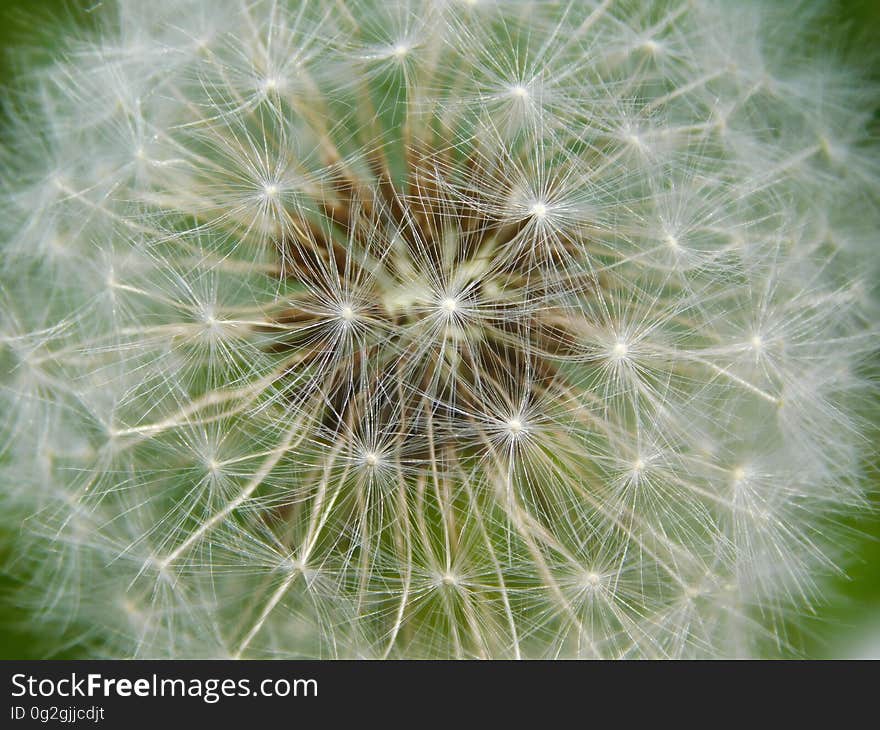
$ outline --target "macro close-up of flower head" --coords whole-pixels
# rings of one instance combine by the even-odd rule
[[[22,50],[3,94],[0,206],[0,528],[3,539],[4,600],[20,623],[40,626],[42,655],[136,658],[343,658],[392,659],[719,658],[804,656],[801,621],[822,614],[859,544],[854,519],[876,510],[880,190],[877,67],[822,30],[830,3],[705,0],[217,0],[120,0],[91,4],[85,22],[69,23],[41,50]]]

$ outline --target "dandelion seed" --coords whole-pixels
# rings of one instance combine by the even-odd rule
[[[514,417],[509,419],[505,422],[507,429],[511,436],[511,437],[515,439],[524,435],[525,435],[526,431],[525,425],[519,417]]]
[[[299,573],[301,574],[306,572],[306,566],[304,562],[297,558],[288,558],[285,562],[285,567],[288,572],[293,573]]]
[[[350,322],[354,320],[356,315],[354,309],[349,305],[343,305],[339,311],[339,317],[346,322]]]
[[[541,220],[547,217],[548,209],[544,203],[538,202],[533,205],[530,209],[530,212],[536,219]]]
[[[442,309],[451,314],[456,312],[458,308],[458,302],[453,298],[444,298],[441,302]]]

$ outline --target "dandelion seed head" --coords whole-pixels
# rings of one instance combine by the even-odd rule
[[[91,636],[102,654],[133,657],[714,657],[793,652],[778,627],[819,604],[840,554],[835,520],[865,504],[861,473],[872,452],[862,407],[876,392],[868,363],[876,349],[879,152],[869,133],[874,91],[852,68],[803,44],[807,20],[792,9],[695,0],[649,3],[520,3],[232,1],[214,4],[115,0],[95,9],[96,24],[28,74],[27,88],[9,108],[10,174],[2,189],[0,298],[0,478],[7,485],[0,527],[19,536],[26,597],[62,645],[72,636]]]

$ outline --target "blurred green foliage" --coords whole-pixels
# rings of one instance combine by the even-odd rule
[[[852,538],[850,557],[842,567],[845,573],[830,581],[827,603],[815,606],[815,613],[792,618],[788,639],[808,657],[818,658],[838,656],[842,646],[851,646],[869,621],[877,631],[880,614],[880,462],[867,464],[873,489],[871,507],[844,522]],[[99,0],[0,0],[0,99],[5,100],[5,86],[21,72],[21,50],[27,50],[27,59],[51,55],[57,44],[56,28],[83,28],[89,26],[106,3]],[[41,634],[39,621],[16,605],[16,582],[0,572],[0,659],[50,658],[83,658],[85,648],[76,641],[64,648],[48,645]],[[824,23],[844,31],[850,62],[858,60],[858,49],[880,35],[880,0],[831,0]],[[0,533],[0,567],[15,556],[16,535]],[[880,65],[872,54],[867,71],[880,83]],[[875,408],[871,438],[880,439],[880,416]],[[875,114],[880,128],[880,110],[879,106]],[[819,36],[825,35],[822,28],[817,28]],[[771,3],[784,0],[762,0]],[[0,137],[0,145],[8,142]],[[874,369],[880,371],[880,361]]]

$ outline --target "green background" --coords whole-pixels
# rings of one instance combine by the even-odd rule
[[[854,534],[851,557],[843,567],[847,574],[831,581],[829,603],[817,607],[817,614],[792,618],[791,639],[807,657],[872,656],[880,659],[880,464],[876,460],[867,465],[873,489],[871,509],[847,521],[846,526]],[[23,48],[32,53],[51,55],[55,28],[88,25],[103,3],[98,0],[71,2],[63,0],[0,0],[0,84],[8,84],[16,75]],[[13,580],[0,574],[0,658],[77,658],[83,656],[75,644],[52,654],[40,634],[40,625],[15,607],[16,586]],[[834,37],[843,38],[848,48],[844,49],[850,61],[859,59],[859,48],[868,49],[880,36],[880,0],[837,0],[828,3],[828,13],[817,28],[819,37],[829,37],[826,26],[835,28]],[[16,548],[15,535],[0,533],[0,565],[13,556]],[[868,72],[880,84],[880,65],[871,52]],[[875,426],[870,435],[875,441],[880,440],[880,424],[875,412]],[[880,111],[875,109],[875,135],[880,137]],[[771,4],[791,0],[764,0]],[[873,632],[869,640],[865,635],[866,631]]]

